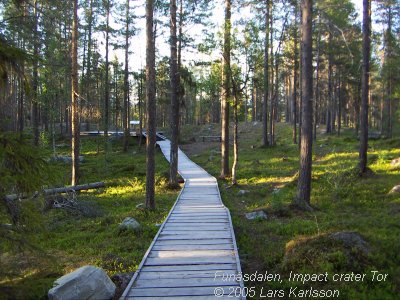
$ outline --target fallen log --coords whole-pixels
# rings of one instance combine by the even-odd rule
[[[96,182],[94,183],[85,184],[67,187],[52,188],[48,189],[43,189],[42,194],[46,196],[47,196],[60,193],[65,193],[73,191],[80,191],[84,190],[95,189],[105,187],[105,183],[103,182]],[[6,194],[5,199],[9,201],[14,201],[18,199],[22,199],[27,198],[30,196],[26,194],[13,194],[11,195],[7,195]],[[34,192],[32,196],[33,198],[37,197],[40,193],[38,191]]]
[[[95,189],[105,187],[105,186],[104,182],[94,182],[96,183],[91,183],[87,184],[79,185],[68,187],[64,187],[48,189],[44,189],[43,192],[44,195],[48,195],[60,193],[64,193],[72,191],[80,191],[84,190]]]

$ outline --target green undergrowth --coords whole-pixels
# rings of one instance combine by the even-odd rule
[[[393,168],[390,164],[392,159],[400,157],[400,139],[370,141],[369,154],[369,168],[374,172],[365,177],[360,177],[357,170],[358,156],[358,142],[352,129],[345,129],[340,136],[319,134],[316,142],[313,146],[313,166],[311,203],[315,209],[313,212],[302,212],[292,208],[291,203],[296,194],[299,163],[298,145],[292,143],[291,128],[284,124],[277,124],[277,142],[274,147],[261,148],[261,124],[240,124],[239,157],[237,174],[239,186],[229,187],[230,180],[218,180],[224,203],[231,211],[243,272],[249,274],[269,272],[282,275],[282,282],[245,282],[246,287],[256,287],[255,299],[262,298],[261,291],[285,289],[286,294],[283,298],[287,299],[291,287],[301,289],[339,289],[341,299],[397,299],[400,292],[400,239],[400,196],[388,193],[392,187],[400,183],[400,169]],[[333,281],[301,284],[288,281],[290,271],[307,274],[328,272],[330,275],[356,272],[370,276],[362,282]],[[326,240],[325,235],[342,231],[358,232],[371,248],[366,257],[356,251],[350,255],[349,250],[339,243]],[[194,156],[192,159],[218,178],[220,170],[220,152],[218,143],[209,147],[202,153]],[[264,210],[268,216],[267,220],[258,220],[250,221],[245,218],[245,213],[256,210]],[[377,271],[388,274],[386,282],[371,282],[371,271]],[[294,244],[299,244],[296,252],[287,251]],[[245,194],[240,194],[239,190],[246,190]],[[215,135],[220,128],[215,127]]]
[[[55,279],[81,266],[89,264],[101,267],[110,275],[135,271],[158,230],[156,225],[163,222],[174,202],[178,192],[167,188],[168,164],[160,151],[156,151],[156,211],[146,211],[141,204],[145,203],[145,182],[146,168],[145,145],[140,149],[135,145],[131,145],[127,153],[123,153],[118,141],[110,142],[109,151],[106,157],[102,148],[98,151],[97,139],[83,138],[81,142],[81,154],[85,157],[81,167],[80,184],[103,181],[107,184],[105,188],[81,192],[76,195],[79,209],[51,209],[40,213],[40,226],[35,227],[30,233],[34,239],[34,248],[25,247],[17,251],[6,245],[1,245],[0,299],[45,299]],[[51,175],[46,185],[50,187],[67,185],[70,179],[70,164],[50,161],[49,168]],[[118,225],[126,217],[134,217],[141,225],[140,231],[120,231]],[[61,147],[57,147],[57,155],[69,155],[69,147],[60,141]],[[49,159],[53,152],[46,147],[43,152]]]

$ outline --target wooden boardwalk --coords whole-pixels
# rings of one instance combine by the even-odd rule
[[[180,149],[178,171],[185,181],[184,186],[167,218],[160,228],[137,270],[127,287],[121,299],[217,299],[231,299],[235,296],[240,299],[246,299],[240,296],[240,291],[243,291],[243,282],[234,280],[233,275],[240,273],[241,268],[229,210],[223,205],[216,179],[189,159]],[[170,140],[157,142],[168,161],[170,157]],[[222,296],[216,297],[214,292],[223,292]],[[226,278],[231,275],[230,280]]]

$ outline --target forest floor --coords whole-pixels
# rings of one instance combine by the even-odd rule
[[[340,299],[396,299],[400,291],[400,225],[400,196],[388,193],[393,186],[399,183],[400,170],[390,167],[390,161],[400,156],[400,139],[370,141],[369,166],[374,173],[361,179],[354,170],[358,161],[358,143],[353,130],[345,129],[341,136],[320,134],[314,146],[314,160],[311,202],[316,211],[306,213],[295,210],[290,204],[296,192],[296,181],[299,164],[298,146],[292,143],[290,126],[277,123],[276,147],[261,148],[261,123],[240,124],[238,185],[229,189],[230,180],[218,180],[224,203],[231,211],[243,273],[250,274],[267,272],[281,275],[282,282],[244,282],[247,288],[255,287],[254,299],[260,298],[270,290],[285,290],[286,297],[269,297],[286,299],[290,288],[321,290],[336,289],[340,291]],[[157,165],[156,212],[149,212],[138,206],[145,201],[145,150],[133,145],[127,154],[114,142],[106,161],[102,152],[98,153],[95,139],[82,139],[83,162],[81,183],[105,181],[107,188],[80,193],[77,200],[91,209],[85,214],[70,211],[53,209],[39,216],[40,227],[31,237],[38,249],[1,255],[0,298],[11,299],[44,299],[55,278],[83,265],[92,264],[104,268],[110,275],[135,271],[158,229],[156,224],[162,223],[179,192],[167,189],[168,164],[157,150]],[[182,127],[181,149],[193,160],[214,176],[218,177],[220,166],[219,142],[201,142],[200,136],[219,135],[220,126],[212,125]],[[368,252],[329,240],[329,234],[340,231],[357,232],[366,240]],[[287,280],[291,271],[298,273],[329,273],[329,282],[298,283]],[[54,176],[48,186],[68,184],[70,165],[58,162],[51,164]],[[143,225],[140,232],[122,232],[117,229],[119,224],[127,215],[135,218]],[[359,282],[333,281],[332,275],[352,273],[366,274],[366,280]],[[245,213],[261,209],[268,215],[266,220],[246,220]],[[388,274],[386,280],[372,282],[372,271]],[[68,154],[68,146],[58,149],[59,154]],[[51,156],[50,148],[44,152]]]
[[[299,212],[291,206],[297,187],[297,174],[299,166],[298,146],[292,143],[291,128],[285,124],[277,124],[276,147],[261,148],[261,123],[246,123],[239,126],[239,160],[237,174],[239,185],[231,188],[229,179],[219,181],[223,201],[231,213],[244,274],[279,274],[283,282],[245,282],[249,295],[256,299],[266,296],[270,298],[293,298],[301,290],[315,289],[319,291],[338,290],[342,299],[397,299],[400,292],[400,195],[387,194],[395,185],[400,184],[400,169],[391,167],[391,160],[400,157],[400,139],[370,141],[369,156],[369,166],[374,172],[363,178],[359,177],[356,170],[358,159],[358,142],[353,129],[345,129],[340,136],[319,134],[313,149],[313,175],[311,203],[315,208],[314,212]],[[219,143],[184,143],[199,135],[218,135],[220,127],[207,125],[197,130],[193,128],[183,130],[183,144],[181,148],[189,154],[192,159],[217,178],[220,171],[220,152]],[[357,241],[351,240],[355,247],[330,240],[330,234],[343,231],[359,233],[368,246],[364,252],[357,248]],[[297,283],[288,280],[291,272],[307,274],[328,274],[326,282],[313,282]],[[352,274],[366,274],[364,281],[333,281],[334,274]],[[246,220],[245,213],[262,210],[267,214],[267,220]],[[387,280],[379,282],[372,278],[373,271],[388,274]],[[298,287],[294,294],[289,295],[290,289]],[[284,297],[276,296],[283,289]]]
[[[161,224],[166,217],[178,194],[178,190],[169,190],[168,185],[168,164],[159,150],[156,154],[156,202],[157,208],[153,213],[144,209],[145,195],[145,180],[146,168],[145,145],[140,150],[137,145],[131,145],[128,153],[123,153],[119,142],[112,142],[106,160],[103,151],[97,152],[98,146],[95,138],[83,138],[81,152],[85,159],[81,166],[81,183],[104,181],[107,188],[82,192],[76,197],[80,207],[76,210],[52,209],[36,217],[40,224],[32,225],[36,228],[27,239],[36,246],[34,250],[27,247],[22,251],[15,250],[0,256],[0,299],[46,299],[48,291],[57,278],[81,266],[90,264],[103,268],[111,276],[118,273],[134,273],[158,230],[157,224]],[[52,181],[48,186],[59,186],[68,185],[71,165],[60,162],[51,162]],[[141,225],[141,231],[119,231],[119,224],[127,217],[134,217]],[[56,148],[58,155],[68,155],[68,145]],[[44,149],[49,158],[52,154],[50,149]],[[60,141],[61,146],[66,142]]]

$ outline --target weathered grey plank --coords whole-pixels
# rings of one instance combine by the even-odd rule
[[[235,264],[229,263],[224,264],[220,263],[219,263],[214,264],[194,265],[189,264],[185,265],[165,266],[145,266],[144,265],[140,272],[146,272],[153,273],[164,272],[187,271],[213,271],[213,269],[216,273],[218,270],[227,271],[231,270],[236,271],[237,269]]]
[[[215,289],[214,285],[210,287],[194,287],[172,288],[133,288],[129,294],[130,297],[135,296],[167,297],[172,296],[214,296]],[[224,295],[229,295],[230,291],[229,287],[224,287]],[[231,285],[232,289],[240,285]]]
[[[224,230],[226,231],[228,226],[222,226],[218,227],[212,226],[165,226],[162,232],[175,230],[188,231],[198,231],[200,230],[204,232],[205,231],[219,231]]]
[[[233,250],[233,244],[232,246],[230,242],[226,244],[206,245],[159,245],[155,245],[153,246],[153,250],[157,250],[166,251],[171,250],[176,251],[197,250]]]
[[[163,279],[165,278],[154,280],[143,279],[139,276],[137,281],[135,282],[134,287],[135,289],[142,288],[172,288],[179,287],[177,288],[186,287],[209,287],[213,286],[217,287],[224,286],[231,286],[239,283],[233,280],[224,280],[220,277],[214,278],[176,278],[168,279],[170,278]]]
[[[146,266],[150,266],[173,265],[180,265],[191,264],[196,265],[194,264],[201,265],[207,264],[226,263],[234,263],[236,262],[235,257],[231,256],[215,257],[200,256],[198,257],[193,257],[185,258],[187,257],[179,258],[157,258],[147,257],[145,264]]]
[[[191,270],[181,271],[159,272],[141,272],[139,276],[138,275],[138,280],[144,280],[167,279],[179,279],[200,278],[210,278],[212,279],[219,278],[220,281],[222,275],[226,277],[238,275],[236,270],[224,270],[218,269],[220,270]]]
[[[178,245],[176,244],[185,245],[207,245],[226,244],[231,244],[233,240],[229,239],[209,239],[211,238],[206,239],[202,239],[184,240],[176,238],[175,240],[171,239],[167,240],[160,240],[158,239],[154,245]]]
[[[155,251],[154,249],[152,250],[148,257],[161,258],[176,258],[197,257],[217,257],[234,256],[234,255],[233,251],[225,250],[200,250],[178,251]]]

